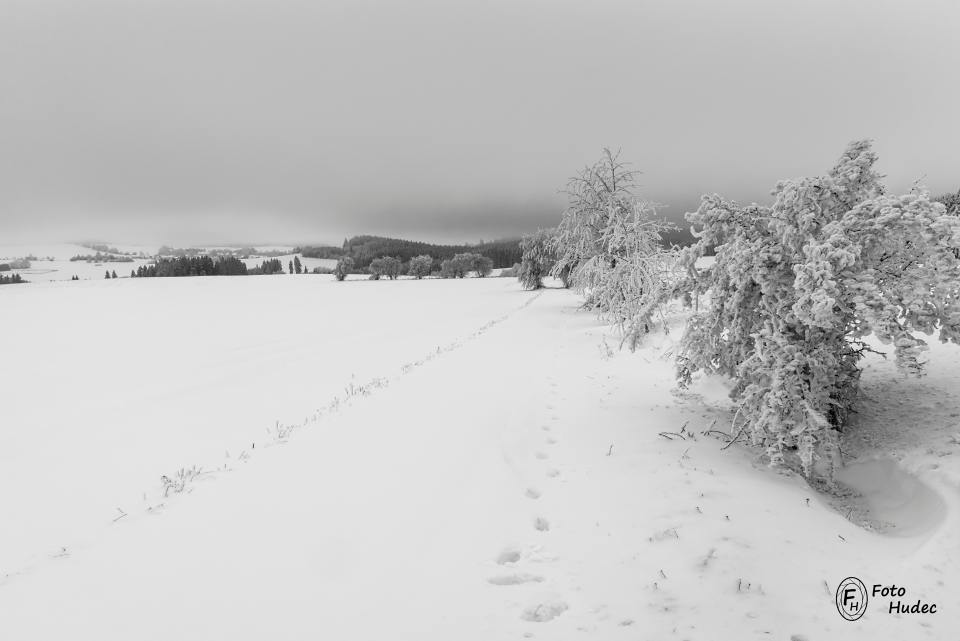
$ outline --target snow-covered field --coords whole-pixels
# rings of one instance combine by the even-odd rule
[[[865,406],[843,447],[853,462],[843,478],[865,496],[826,500],[798,478],[768,470],[751,451],[701,433],[711,427],[729,430],[730,414],[721,381],[704,380],[682,397],[673,393],[671,350],[680,330],[653,335],[637,353],[617,351],[617,339],[565,291],[524,292],[513,279],[378,281],[269,276],[34,283],[0,288],[0,323],[5,339],[0,358],[0,639],[397,639],[960,639],[960,369],[956,348],[934,346],[927,379],[903,380],[886,361],[871,360],[864,375]],[[888,615],[886,598],[872,598],[866,616],[852,623],[840,617],[834,602],[837,585],[848,576],[907,588],[902,601],[937,603],[937,615]],[[179,470],[196,470],[179,486]]]

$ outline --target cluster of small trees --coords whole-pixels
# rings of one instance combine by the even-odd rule
[[[481,278],[489,275],[493,269],[493,261],[488,257],[481,254],[467,252],[455,255],[452,258],[442,261],[438,267],[434,258],[426,254],[412,257],[406,266],[399,258],[387,256],[373,259],[367,269],[370,280],[378,280],[383,277],[394,280],[405,273],[418,280],[435,274],[442,278],[463,278],[473,274]],[[341,256],[332,272],[338,281],[344,280],[347,275],[355,272],[355,261],[349,256]]]
[[[105,262],[134,262],[134,259],[128,255],[117,255],[98,252],[93,255],[76,255],[70,258],[70,262],[81,262],[79,261],[100,263]]]
[[[481,254],[466,252],[468,253],[460,253],[449,259],[442,261],[440,267],[440,276],[443,278],[464,278],[471,273],[475,273],[477,277],[483,278],[487,276],[492,272],[493,266],[493,261],[488,257]]]
[[[37,257],[31,256],[27,257],[15,259],[7,263],[8,267],[11,269],[31,269],[31,260],[37,260]]]
[[[434,259],[428,255],[421,255],[411,258],[408,268],[408,274],[418,280],[430,275],[433,269]]]
[[[248,275],[267,275],[280,274],[284,273],[282,262],[278,258],[266,259],[259,265],[247,271]]]
[[[105,279],[114,279],[118,278],[117,274],[115,270],[111,272],[110,270],[106,270],[105,273]],[[131,275],[133,275],[133,272],[131,272]]]
[[[374,236],[359,236],[344,240],[342,247],[323,246],[319,247],[299,247],[294,251],[306,257],[329,258],[351,257],[354,261],[355,269],[366,270],[374,259],[385,257],[394,257],[406,265],[416,257],[427,255],[432,256],[437,261],[454,258],[457,254],[468,253],[481,254],[491,259],[494,267],[506,267],[520,260],[519,240],[502,240],[480,243],[473,245],[443,245]]]
[[[382,277],[386,277],[394,281],[402,272],[402,264],[399,259],[391,257],[381,257],[372,260],[368,268],[371,280],[378,280]]]
[[[135,273],[135,277],[170,277],[247,275],[248,271],[245,262],[233,256],[219,256],[215,259],[209,256],[188,256],[184,255],[173,258],[158,258],[154,264],[139,266]],[[279,259],[275,262],[279,266]]]
[[[16,274],[9,275],[0,275],[0,285],[13,284],[18,284],[28,282],[23,279],[20,274]]]

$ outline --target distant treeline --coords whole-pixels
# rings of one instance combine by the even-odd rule
[[[37,260],[37,258],[33,256],[26,257],[10,260],[5,263],[0,263],[0,271],[9,271],[13,269],[31,269],[31,260]]]
[[[493,261],[494,267],[509,267],[520,261],[522,257],[518,239],[492,241],[471,245],[444,245],[375,236],[356,236],[344,241],[343,247],[323,246],[311,246],[294,248],[294,252],[310,258],[337,259],[344,257],[351,257],[357,270],[365,270],[374,259],[388,256],[397,258],[405,263],[415,256],[428,255],[439,261],[450,259],[460,253],[475,253],[488,257]]]
[[[271,274],[281,274],[285,272],[281,260],[274,258],[265,260],[258,266],[248,269],[245,263],[235,256],[206,256],[197,256],[162,257],[157,259],[155,264],[141,266],[131,273],[131,277],[178,277],[201,276],[233,276]],[[107,278],[111,277],[108,271]]]
[[[18,274],[14,274],[9,276],[4,275],[0,275],[0,285],[13,284],[18,284],[27,282]]]
[[[138,252],[126,252],[114,247],[101,243],[81,243],[81,246],[95,251],[99,253],[108,254],[112,254],[122,256],[140,257],[142,258],[147,256],[142,251]]]
[[[161,246],[157,252],[157,256],[173,256],[177,257],[186,256],[233,256],[239,258],[248,258],[252,256],[265,256],[269,257],[286,255],[292,252],[288,250],[273,250],[261,251],[254,247],[250,246],[235,248],[218,248],[208,249],[195,247],[187,248],[175,248],[168,246]]]
[[[241,260],[233,256],[219,256],[215,258],[210,256],[179,256],[174,258],[158,258],[155,264],[138,267],[132,275],[136,277],[176,277],[199,276],[223,276],[248,275],[247,265]]]
[[[98,251],[95,255],[76,255],[70,258],[71,262],[83,261],[100,263],[101,262],[132,262],[135,260],[128,255],[121,255],[105,254]]]

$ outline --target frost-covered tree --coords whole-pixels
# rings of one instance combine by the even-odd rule
[[[674,227],[656,216],[655,206],[634,196],[637,172],[630,171],[617,155],[605,148],[603,159],[584,169],[569,181],[567,191],[569,202],[552,241],[552,249],[556,259],[550,273],[585,296],[585,307],[592,308],[619,327],[624,343],[633,348],[650,328],[653,316],[676,285],[676,254],[663,248],[662,233]]]
[[[399,259],[392,257],[380,257],[372,260],[368,268],[372,280],[378,280],[383,276],[387,277],[391,280],[395,280],[400,274],[403,265]]]
[[[343,281],[349,273],[353,270],[354,264],[352,257],[344,256],[339,258],[333,271],[333,273],[337,281]]]
[[[293,267],[296,274],[300,274],[305,271],[301,262],[299,256],[294,256],[293,263]]]
[[[765,449],[772,463],[798,463],[805,474],[830,477],[838,459],[837,434],[846,422],[856,397],[860,373],[858,362],[870,349],[865,339],[872,334],[893,348],[899,369],[917,375],[923,370],[920,356],[926,344],[913,333],[938,334],[941,342],[960,340],[960,265],[951,248],[960,240],[960,220],[921,192],[888,197],[873,166],[877,159],[867,140],[851,143],[834,168],[825,176],[777,183],[773,206],[741,206],[715,195],[703,197],[699,210],[687,216],[697,241],[683,256],[696,291],[709,293],[709,305],[690,319],[678,355],[678,378],[684,386],[698,370],[730,376],[737,382],[731,395],[738,405],[734,428]],[[716,263],[699,271],[693,263],[709,248],[716,249]]]
[[[465,278],[470,272],[477,271],[479,276],[484,276],[488,274],[492,271],[492,262],[490,259],[478,254],[466,252],[454,255],[451,259],[442,261],[441,266],[441,277],[446,278]]]
[[[521,241],[522,259],[517,273],[517,277],[521,285],[526,289],[535,290],[543,287],[543,278],[549,274],[554,262],[552,239],[554,230],[541,230],[524,237]]]
[[[484,255],[477,253],[472,253],[469,260],[470,264],[470,270],[476,273],[477,277],[483,278],[489,275],[493,269],[493,263],[492,259]]]
[[[408,274],[419,280],[426,276],[429,276],[433,265],[433,258],[428,255],[420,255],[410,259],[408,270]]]

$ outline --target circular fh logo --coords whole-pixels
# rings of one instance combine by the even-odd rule
[[[837,589],[836,596],[836,606],[841,616],[847,620],[854,621],[862,617],[866,610],[868,598],[867,590],[863,582],[855,577],[849,577],[842,580]]]

